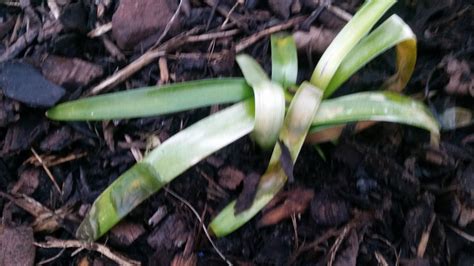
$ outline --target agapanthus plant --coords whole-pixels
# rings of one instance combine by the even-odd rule
[[[106,94],[61,104],[48,111],[48,117],[57,120],[96,120],[130,118],[166,114],[218,104],[234,104],[199,121],[171,137],[147,155],[113,182],[96,200],[76,232],[78,238],[93,241],[102,236],[139,204],[182,173],[209,155],[248,134],[263,148],[274,148],[267,170],[260,179],[255,197],[251,206],[242,212],[236,213],[234,200],[211,222],[210,227],[216,236],[223,236],[234,231],[254,216],[283,188],[290,173],[281,163],[282,149],[288,152],[293,162],[297,159],[300,150],[307,137],[350,122],[367,121],[384,121],[401,123],[425,129],[437,137],[439,130],[437,122],[423,104],[399,93],[407,84],[413,72],[416,59],[416,39],[410,28],[397,15],[392,15],[375,29],[371,30],[384,13],[394,4],[395,0],[368,0],[341,31],[321,57],[309,81],[297,86],[297,54],[294,41],[291,36],[280,34],[271,36],[272,60],[272,71],[271,80],[253,58],[243,53],[235,58],[245,78],[210,79]],[[324,101],[351,76],[379,54],[395,46],[397,55],[397,73],[381,86],[387,91],[356,93]],[[293,95],[291,88],[298,88]]]

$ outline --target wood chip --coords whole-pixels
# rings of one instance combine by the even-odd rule
[[[20,265],[25,266],[34,265],[35,255],[35,248],[33,244],[34,239],[33,236],[33,231],[31,227],[25,226],[11,227],[4,225],[0,224],[0,265],[5,266],[13,266]]]
[[[227,189],[234,190],[238,187],[245,177],[244,173],[237,169],[237,168],[230,166],[226,166],[218,171],[218,175],[219,177],[218,181],[219,185]]]

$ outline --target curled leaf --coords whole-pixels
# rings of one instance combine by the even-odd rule
[[[252,206],[239,214],[235,214],[234,210],[236,201],[234,201],[227,205],[210,224],[210,228],[218,237],[227,235],[241,226],[249,220],[265,206],[281,189],[285,185],[287,178],[279,159],[281,155],[281,150],[280,145],[276,144],[274,148],[270,162],[265,174],[261,177]],[[319,106],[322,96],[322,91],[308,83],[303,83],[298,90],[291,103],[284,121],[284,125],[281,130],[279,137],[285,146],[289,148],[293,162],[296,160],[314,116]]]
[[[338,88],[350,77],[362,67],[379,55],[396,45],[397,58],[396,63],[397,69],[397,73],[388,80],[385,87],[391,90],[400,91],[406,86],[414,70],[417,56],[416,45],[416,37],[410,28],[401,18],[396,15],[392,15],[372,32],[361,40],[348,54],[341,63],[330,82],[325,93],[325,97],[329,96]]]
[[[357,44],[371,29],[382,16],[388,8],[392,6],[396,1],[394,0],[369,0],[364,3],[354,16],[339,33],[324,53],[318,63],[311,77],[311,83],[325,91],[327,87],[343,60]]]
[[[439,135],[439,126],[436,120],[431,113],[422,103],[403,95],[393,92],[386,91],[384,92],[365,92],[348,95],[329,100],[323,102],[313,121],[312,127],[310,133],[323,132],[328,132],[328,130],[333,130],[343,124],[360,121],[377,121],[394,122],[418,127],[429,131],[436,135]],[[327,140],[330,135],[332,140],[339,136],[340,131],[336,130],[322,138],[318,139],[323,141]],[[361,129],[368,125],[361,124]]]
[[[236,60],[239,65],[248,84],[253,88],[255,105],[255,127],[253,132],[253,136],[259,145],[263,148],[268,148],[275,144],[278,137],[279,131],[283,123],[285,112],[285,101],[283,89],[280,85],[269,80],[264,71],[254,59],[246,54],[237,56]]]

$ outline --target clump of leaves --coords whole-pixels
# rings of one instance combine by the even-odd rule
[[[288,175],[292,175],[282,158],[282,153],[294,163],[308,134],[323,137],[311,138],[319,141],[338,137],[333,134],[324,134],[327,130],[350,122],[365,121],[384,121],[401,123],[429,130],[433,136],[438,136],[439,128],[437,122],[423,104],[398,93],[406,86],[413,72],[416,59],[416,39],[410,28],[398,16],[393,15],[370,33],[375,24],[395,1],[391,0],[368,0],[337,36],[318,62],[309,82],[303,82],[293,94],[288,88],[295,87],[297,74],[297,56],[294,40],[287,35],[279,34],[271,37],[272,57],[272,78],[270,79],[254,59],[244,54],[237,56],[237,62],[245,78],[203,80],[163,86],[146,88],[108,94],[61,104],[48,111],[48,117],[57,120],[95,120],[129,118],[160,115],[217,104],[236,103],[227,108],[201,120],[171,137],[113,182],[96,200],[77,231],[77,237],[91,241],[99,238],[144,200],[192,166],[214,152],[250,133],[257,143],[264,148],[274,148],[267,170],[260,179],[254,201],[249,208],[239,213],[235,213],[235,201],[231,203],[211,222],[210,227],[216,236],[223,236],[234,231],[258,213],[285,185]],[[397,73],[382,86],[389,91],[356,93],[324,101],[353,74],[378,55],[395,45],[397,54]],[[286,100],[290,102],[286,109]]]

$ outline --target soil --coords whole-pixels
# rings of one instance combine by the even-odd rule
[[[250,53],[270,72],[269,35],[256,36],[272,26],[283,24],[286,31],[305,35],[317,47],[303,46],[299,52],[300,80],[307,80],[328,40],[317,37],[331,38],[345,22],[342,15],[318,5],[325,1],[299,0],[240,1],[234,7],[234,1],[223,0],[143,1],[107,0],[2,1],[0,8],[0,202],[2,221],[0,228],[0,259],[4,265],[31,265],[37,263],[52,265],[117,265],[102,252],[94,252],[94,244],[83,249],[71,248],[49,248],[42,244],[53,238],[60,241],[74,240],[74,232],[93,201],[111,182],[132,165],[153,143],[162,142],[172,135],[222,107],[217,106],[157,117],[99,122],[56,122],[48,120],[44,114],[49,106],[97,92],[114,91],[214,77],[242,76],[234,62],[236,52]],[[357,134],[349,125],[338,141],[319,145],[319,153],[312,145],[305,145],[294,169],[294,179],[267,209],[231,235],[213,241],[226,259],[237,265],[474,265],[474,127],[470,122],[448,116],[454,107],[474,111],[474,6],[469,0],[401,0],[387,13],[396,13],[412,27],[418,38],[418,57],[416,70],[405,93],[423,100],[445,126],[438,149],[429,146],[429,134],[416,128],[388,123],[380,123]],[[226,265],[206,237],[199,221],[182,199],[189,202],[206,224],[229,202],[242,194],[251,195],[255,177],[264,171],[271,154],[259,149],[248,136],[209,157],[184,173],[129,214],[122,223],[97,242],[130,261],[134,260],[146,265]],[[394,71],[393,52],[388,52],[372,62],[343,86],[338,95],[377,87]],[[139,70],[110,86],[97,86],[148,51],[165,46],[166,52],[152,59]],[[332,5],[352,15],[362,3],[356,0],[333,0]],[[225,31],[230,34],[198,42],[182,41],[179,36],[218,34]]]

